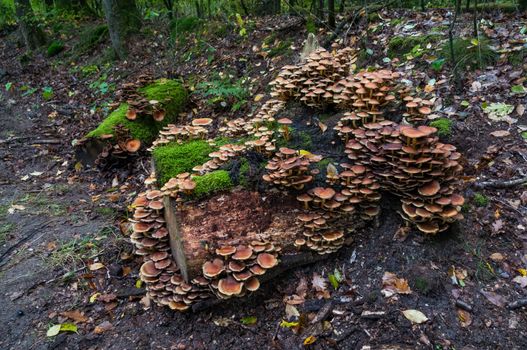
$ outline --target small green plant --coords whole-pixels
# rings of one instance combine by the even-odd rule
[[[306,22],[306,29],[307,33],[311,33],[316,34],[318,30],[314,19],[313,16],[308,16]]]
[[[64,50],[64,46],[63,42],[59,40],[55,40],[48,46],[47,51],[47,56],[50,57],[54,56],[58,54]]]
[[[47,101],[52,99],[54,95],[53,88],[48,86],[42,89],[42,98]]]
[[[245,26],[245,22],[239,13],[236,13],[236,21],[239,31],[239,35],[244,38],[247,37],[247,30]]]
[[[81,32],[79,36],[79,40],[73,47],[73,52],[78,56],[82,55],[87,53],[101,43],[105,41],[109,38],[109,33],[107,25],[99,25],[95,26],[92,26],[85,29]]]
[[[390,39],[388,46],[387,54],[389,58],[401,57],[405,57],[408,55],[411,57],[418,57],[425,53],[425,49],[431,44],[440,40],[441,40],[442,36],[438,34],[427,34],[429,35],[411,36],[395,36]]]
[[[91,64],[93,65],[87,65],[80,68],[80,71],[83,77],[87,77],[99,72],[99,68],[97,65]]]
[[[178,40],[185,44],[186,41],[186,34],[199,31],[202,27],[203,23],[199,18],[195,17],[184,17],[178,18],[173,20],[170,24],[170,35],[173,40]]]
[[[482,69],[495,63],[499,56],[491,47],[490,42],[487,38],[473,39],[466,39],[458,38],[453,41],[452,47],[456,64],[455,69],[463,69],[467,67],[470,69],[475,69],[477,68]],[[446,42],[442,49],[442,56],[451,61],[452,60],[449,42]]]
[[[89,87],[97,93],[101,95],[103,95],[110,91],[113,91],[115,87],[114,84],[110,84],[106,81],[107,79],[107,74],[102,74],[99,78],[91,83],[90,83]]]
[[[246,104],[249,96],[248,79],[242,78],[236,80],[230,75],[221,73],[216,75],[212,81],[202,82],[197,85],[196,93],[202,94],[203,96],[208,98],[208,103],[213,105],[218,104],[223,107],[231,106],[231,111],[235,111],[238,110]]]
[[[439,72],[441,71],[446,61],[446,59],[444,58],[439,58],[431,62],[430,66],[434,71]]]
[[[435,120],[430,123],[430,126],[433,127],[437,128],[437,133],[439,136],[446,137],[450,136],[452,131],[452,124],[453,124],[452,120],[451,120],[447,118],[440,118]]]
[[[489,201],[488,197],[487,197],[483,194],[479,193],[475,193],[473,200],[474,204],[479,207],[485,207],[488,205]]]
[[[0,245],[3,245],[6,241],[10,235],[14,230],[16,226],[16,225],[12,223],[7,222],[5,223],[0,223]]]

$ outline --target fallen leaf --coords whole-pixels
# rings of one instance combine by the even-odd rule
[[[507,301],[503,296],[493,292],[481,290],[480,292],[486,297],[488,301],[495,305],[499,307],[504,307],[507,302]]]
[[[325,124],[319,121],[318,124],[318,125],[322,132],[323,133],[327,130],[328,126]]]
[[[92,303],[95,302],[101,293],[95,293],[91,296],[90,296],[89,300],[91,304]]]
[[[111,293],[107,294],[103,294],[98,297],[98,301],[99,300],[106,303],[110,302],[117,299],[117,297],[114,293]]]
[[[245,317],[241,319],[240,318],[240,322],[245,325],[252,325],[256,323],[257,321],[257,317],[253,316],[247,316],[249,317]]]
[[[506,130],[498,130],[491,133],[489,134],[496,137],[502,137],[509,136],[510,134],[510,132]]]
[[[94,271],[105,267],[104,264],[103,264],[99,262],[91,264],[88,266],[90,271]]]
[[[392,238],[394,241],[398,241],[401,242],[405,241],[409,234],[411,230],[411,227],[407,226],[402,226],[400,227],[399,227]]]
[[[288,304],[286,304],[285,309],[286,319],[290,319],[299,317],[300,315],[300,313],[296,307],[292,305]]]
[[[259,102],[264,96],[263,94],[259,94],[254,97],[254,102]]]
[[[46,333],[47,337],[52,337],[58,335],[60,331],[61,326],[60,323],[49,328],[47,332]]]
[[[522,116],[524,114],[525,110],[525,106],[521,104],[520,104],[516,106],[516,113],[520,116]]]
[[[386,297],[390,297],[396,294],[409,294],[412,292],[408,284],[407,280],[402,278],[398,278],[394,273],[389,272],[385,272],[382,278],[383,289],[381,290],[381,294]]]
[[[60,313],[60,315],[71,319],[79,323],[87,322],[88,320],[89,319],[80,312],[81,311],[76,310],[73,310],[69,311],[65,311]]]
[[[518,276],[514,278],[513,281],[519,284],[523,288],[527,287],[527,276]]]
[[[326,280],[316,273],[314,273],[313,276],[312,281],[312,285],[316,292],[323,292],[327,290],[327,284]]]
[[[283,320],[282,320],[280,324],[281,327],[288,328],[295,327],[299,326],[299,322],[290,322]]]
[[[65,324],[60,324],[50,327],[46,333],[47,337],[52,337],[58,335],[59,333],[64,331],[64,332],[68,331],[73,332],[77,332],[77,328],[78,329],[76,325],[71,323],[63,323]]]
[[[465,328],[469,326],[472,322],[472,318],[470,313],[462,309],[457,309],[458,317],[459,320],[462,327]]]
[[[124,266],[122,269],[122,276],[125,277],[130,274],[132,269],[128,266]]]
[[[109,321],[105,321],[95,327],[94,332],[96,334],[101,334],[113,328],[113,326]]]
[[[310,336],[305,339],[304,338],[303,345],[308,345],[312,344],[316,341],[316,337],[312,336]]]
[[[499,253],[494,253],[490,255],[490,259],[495,262],[500,262],[504,260],[504,256],[501,253],[497,252]]]
[[[403,315],[409,320],[414,323],[419,324],[420,324],[427,321],[428,319],[421,311],[413,309],[403,310]]]
[[[492,228],[494,232],[494,233],[498,233],[503,227],[503,221],[500,219],[497,220],[491,224]]]
[[[29,175],[37,177],[43,174],[43,172],[33,171],[35,172],[30,173]]]

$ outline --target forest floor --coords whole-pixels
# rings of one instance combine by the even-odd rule
[[[230,83],[246,90],[246,97],[217,104],[195,90],[190,107],[198,116],[235,118],[253,111],[265,101],[253,97],[267,92],[266,85],[282,65],[297,61],[306,33],[303,24],[286,27],[276,35],[269,28],[287,18],[257,19],[247,38],[240,38],[235,29],[221,36],[187,33],[186,44],[169,45],[168,32],[148,27],[133,43],[130,61],[97,64],[108,44],[107,40],[73,62],[64,53],[51,59],[37,53],[29,63],[19,62],[24,50],[17,46],[13,34],[1,33],[0,50],[0,276],[2,283],[0,322],[4,327],[0,349],[199,349],[299,349],[305,347],[321,349],[527,349],[527,309],[517,304],[527,299],[527,187],[520,185],[501,189],[493,187],[477,188],[477,184],[489,180],[507,181],[527,176],[527,148],[522,133],[527,125],[525,92],[516,87],[524,85],[527,54],[517,63],[508,58],[527,41],[525,18],[497,13],[483,15],[482,28],[495,50],[503,50],[498,60],[481,69],[463,70],[461,88],[456,91],[447,66],[436,72],[430,66],[445,39],[449,19],[445,11],[418,12],[379,12],[380,17],[341,33],[341,38],[361,44],[360,66],[375,65],[398,70],[416,85],[436,92],[435,115],[452,119],[451,134],[443,138],[458,147],[465,157],[464,194],[468,203],[464,209],[465,219],[445,234],[430,239],[414,232],[401,234],[401,221],[391,200],[385,203],[379,225],[358,233],[352,245],[326,260],[288,273],[264,286],[250,298],[228,301],[208,310],[195,313],[178,313],[149,304],[138,281],[139,259],[133,257],[131,245],[118,227],[126,217],[126,207],[147,174],[148,154],[125,166],[103,172],[77,164],[72,143],[96,125],[104,116],[120,85],[146,73],[156,77],[182,77],[189,86],[218,78],[220,71],[232,76]],[[386,59],[389,40],[396,36],[422,36],[434,32],[441,38],[410,49],[399,59]],[[411,293],[385,296],[383,277],[387,271],[408,282]],[[508,106],[504,121],[492,121],[482,106],[500,102]],[[45,334],[52,325],[74,323],[78,332],[62,332],[54,337]],[[414,325],[401,312],[408,309],[420,310],[429,321]],[[472,27],[470,15],[463,15],[456,33],[469,37]],[[280,327],[281,322],[300,313],[303,327]],[[338,286],[332,286],[326,279],[337,270],[344,278]],[[67,53],[79,38],[72,34],[64,36]],[[41,95],[47,88],[53,91],[52,97]],[[238,101],[241,108],[229,108]],[[92,23],[78,23],[79,28]]]

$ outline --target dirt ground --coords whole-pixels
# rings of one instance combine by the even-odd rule
[[[131,255],[132,247],[118,226],[126,216],[125,209],[146,174],[147,154],[127,167],[105,171],[77,166],[71,142],[90,129],[104,114],[102,109],[90,114],[91,104],[111,96],[98,96],[88,89],[89,81],[55,67],[45,57],[38,57],[29,65],[21,66],[15,58],[23,52],[5,35],[0,43],[0,60],[7,74],[0,79],[1,86],[10,81],[37,87],[53,84],[57,97],[45,102],[38,93],[25,95],[20,91],[4,91],[0,97],[0,278],[3,288],[0,298],[0,323],[4,328],[0,349],[247,349],[423,349],[527,349],[527,308],[514,305],[527,299],[527,290],[512,280],[527,268],[526,187],[476,189],[473,184],[484,179],[513,179],[527,169],[526,145],[516,130],[503,139],[488,134],[505,126],[488,123],[480,109],[451,115],[455,121],[450,141],[466,156],[464,196],[469,199],[463,221],[438,237],[427,238],[413,231],[403,238],[393,239],[403,223],[397,213],[397,201],[389,197],[384,201],[379,225],[366,228],[357,234],[352,245],[323,261],[289,272],[266,284],[249,298],[229,301],[197,313],[178,313],[149,304],[143,299],[144,290],[138,282],[139,259]],[[173,66],[168,48],[161,42],[158,52],[167,52],[164,56],[153,59],[147,51],[137,62],[118,63],[108,79],[119,85],[138,72],[149,72],[155,76],[180,75],[206,71],[208,67],[189,63]],[[220,57],[252,56],[252,43],[261,41],[266,32],[256,32],[255,37],[240,47],[223,38],[214,43],[221,48]],[[408,280],[412,293],[385,297],[382,292],[385,271]],[[285,56],[271,62],[256,57],[252,67],[235,66],[244,74],[258,78],[262,63],[276,68],[291,61],[293,57]],[[482,75],[509,81],[515,69],[505,65],[474,73],[466,79],[471,81]],[[323,293],[313,286],[313,281],[334,274],[336,269],[344,277],[336,290],[327,282]],[[282,327],[281,322],[296,317],[287,301],[301,294],[302,303],[294,303],[302,327]],[[50,326],[61,323],[76,323],[77,332],[63,332],[51,338],[45,335]],[[401,311],[419,309],[429,320],[413,325]],[[458,94],[445,93],[454,105],[476,98],[467,90]],[[501,88],[495,84],[482,93],[487,100],[502,97]],[[203,115],[218,113],[195,97],[193,103]],[[484,193],[490,203],[480,207],[472,200],[476,193]],[[305,32],[290,34],[297,53]],[[272,74],[263,78],[256,90],[260,92]],[[312,345],[303,345],[309,336],[316,338]],[[527,124],[524,116],[519,116],[519,124]],[[227,58],[217,65],[225,68]],[[195,60],[207,61],[206,55]]]

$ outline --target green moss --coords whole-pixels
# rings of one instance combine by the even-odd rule
[[[429,281],[426,277],[422,276],[418,276],[414,279],[413,284],[413,288],[417,290],[420,294],[426,295],[430,293],[431,289],[431,287]]]
[[[216,150],[205,141],[201,140],[197,140],[182,144],[173,143],[163,146],[155,148],[152,154],[159,182],[162,185],[167,182],[171,178],[177,176],[178,174],[191,171],[193,167],[203,164],[210,159],[207,155]]]
[[[489,201],[489,199],[484,195],[480,193],[475,193],[473,200],[474,204],[479,207],[484,207],[488,205]]]
[[[451,120],[447,118],[440,118],[435,120],[430,123],[430,126],[437,128],[438,130],[437,135],[447,137],[451,135],[452,124],[453,124],[452,120]]]
[[[508,63],[515,67],[519,67],[523,65],[526,60],[527,56],[527,49],[525,48],[520,49],[522,50],[514,51],[508,54],[507,59]]]
[[[143,94],[148,100],[156,100],[161,102],[166,113],[166,117],[165,119],[167,123],[174,121],[184,105],[187,101],[188,95],[186,90],[181,83],[175,80],[164,79],[160,79],[155,82],[143,88],[139,89],[139,92]]]
[[[101,25],[91,26],[82,31],[79,36],[79,41],[74,45],[73,50],[76,55],[83,55],[91,50],[100,43],[106,40],[109,36],[108,26],[104,24]]]
[[[231,188],[233,184],[230,177],[228,172],[224,170],[218,170],[213,172],[206,174],[202,176],[197,176],[193,178],[196,183],[196,187],[194,191],[194,196],[197,198],[201,198],[212,194],[217,192],[226,190]]]
[[[48,46],[47,51],[47,56],[50,57],[54,56],[63,51],[64,49],[64,45],[62,41],[58,40],[54,41]]]
[[[325,171],[327,167],[330,163],[337,164],[334,159],[330,158],[325,158],[323,159],[317,163],[316,164],[317,168],[322,171]]]
[[[243,187],[247,188],[249,184],[249,180],[248,177],[250,174],[251,168],[249,162],[246,158],[242,158],[240,165],[239,171],[239,175],[238,179],[239,185],[243,186]]]
[[[368,14],[368,22],[373,23],[374,23],[380,20],[380,18],[377,12],[373,12]]]
[[[146,143],[151,143],[156,138],[159,127],[152,118],[140,118],[134,121],[131,121],[126,118],[126,113],[129,105],[123,103],[106,118],[98,127],[87,134],[86,137],[90,138],[93,137],[99,137],[103,135],[113,134],[114,127],[118,125],[122,125],[129,129],[132,136]]]
[[[388,44],[388,49],[387,53],[388,57],[392,58],[397,57],[402,57],[410,52],[419,45],[420,48],[423,49],[430,43],[436,42],[442,38],[442,36],[437,34],[428,34],[430,35],[412,36],[395,36],[391,38]]]
[[[99,137],[106,134],[113,134],[114,127],[121,124],[128,128],[132,136],[148,144],[152,142],[157,136],[158,132],[163,126],[176,120],[178,114],[182,109],[187,99],[187,93],[183,86],[178,82],[174,80],[161,79],[139,90],[148,100],[156,100],[161,102],[166,113],[165,119],[161,122],[156,122],[150,117],[141,118],[131,121],[126,118],[127,104],[122,104],[113,112],[94,130],[87,134],[87,137]]]
[[[312,145],[312,141],[311,136],[310,134],[306,132],[300,131],[295,135],[298,139],[301,147],[305,150],[311,149]]]

